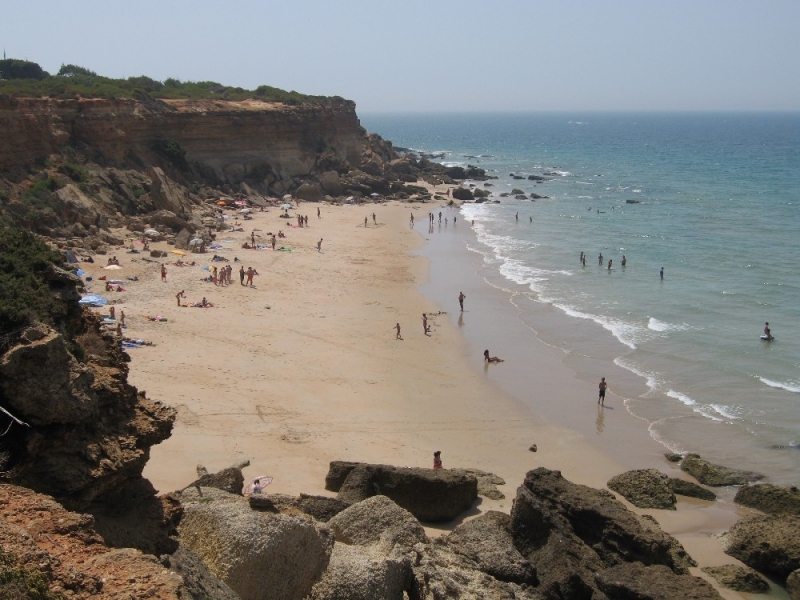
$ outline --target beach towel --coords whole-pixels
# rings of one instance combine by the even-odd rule
[[[91,294],[83,297],[79,302],[79,304],[91,306],[104,306],[108,304],[108,300],[102,296],[98,295]]]

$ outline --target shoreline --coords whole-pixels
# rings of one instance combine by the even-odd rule
[[[154,341],[159,346],[133,349],[129,382],[179,410],[172,438],[154,448],[144,474],[162,494],[193,481],[196,464],[215,471],[247,459],[246,477],[269,475],[275,478],[266,492],[324,494],[324,480],[330,460],[346,460],[423,467],[431,467],[433,450],[441,450],[444,467],[478,468],[503,476],[505,500],[480,499],[476,511],[495,510],[507,512],[526,472],[540,466],[559,470],[573,482],[602,488],[610,477],[630,468],[580,430],[554,425],[503,387],[497,378],[513,361],[491,366],[489,376],[481,370],[481,354],[457,326],[456,290],[441,303],[431,291],[443,262],[426,258],[427,244],[420,232],[420,220],[434,204],[395,203],[339,206],[302,202],[299,212],[310,215],[309,229],[289,228],[276,211],[255,214],[243,233],[220,232],[217,239],[233,239],[226,257],[238,256],[260,272],[256,290],[239,286],[235,269],[233,285],[222,290],[199,280],[212,253],[185,257],[205,261],[192,268],[168,267],[168,283],[162,285],[158,275],[159,261],[145,262],[123,253],[123,271],[106,272],[96,263],[86,274],[141,275],[124,295],[129,335]],[[680,502],[678,512],[634,511],[654,515],[702,565],[733,563],[709,534],[726,529],[739,515],[733,505]],[[241,251],[240,244],[254,226],[262,233],[282,227],[294,252]],[[177,308],[174,295],[182,288],[193,302],[207,295],[215,309]],[[432,319],[434,335],[424,336],[420,313],[449,312]],[[586,400],[581,383],[570,377],[568,385],[585,402],[594,405],[593,394]],[[467,290],[466,309],[476,309],[479,295]],[[363,217],[376,213],[378,226],[363,227]],[[145,321],[147,315],[165,315],[167,323]],[[409,211],[414,210],[418,230],[408,228]],[[404,340],[395,340],[394,323],[400,321]],[[321,254],[315,250],[318,238],[324,238]],[[448,529],[428,527],[433,536]],[[499,340],[505,329],[489,333]],[[319,205],[323,219],[313,218]],[[537,453],[527,450],[535,442]]]

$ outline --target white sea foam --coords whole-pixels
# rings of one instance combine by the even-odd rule
[[[583,312],[572,306],[558,302],[550,301],[555,307],[561,310],[569,316],[593,321],[611,333],[618,341],[632,349],[636,349],[637,337],[640,337],[642,328],[634,324],[610,317]],[[544,297],[541,301],[547,301]]]
[[[694,406],[698,403],[694,399],[682,393],[670,389],[666,393],[667,396],[674,398],[678,400],[685,405],[690,406]]]
[[[646,380],[647,387],[652,391],[656,390],[660,384],[657,374],[651,372],[643,371],[634,365],[623,357],[616,357],[613,362],[618,366],[625,369]]]
[[[592,196],[578,196],[579,199],[594,199],[594,197]],[[583,182],[578,182],[581,183]]]
[[[768,379],[763,377],[759,377],[759,380],[766,385],[770,387],[781,389],[794,393],[800,393],[800,385],[796,382],[779,382]]]
[[[738,420],[742,418],[735,414],[735,409],[732,407],[720,404],[713,404],[708,405],[715,411],[719,414],[731,420]]]
[[[672,324],[661,321],[653,317],[649,317],[648,325],[648,329],[659,332],[679,331],[686,330],[691,327],[687,324]]]

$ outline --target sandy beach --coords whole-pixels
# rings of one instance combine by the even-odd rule
[[[681,472],[663,458],[663,448],[648,436],[645,427],[615,402],[613,378],[607,402],[612,410],[600,414],[596,408],[596,381],[576,376],[560,350],[542,343],[530,348],[516,345],[513,320],[506,314],[484,313],[498,291],[482,284],[474,256],[427,233],[427,214],[439,205],[395,203],[348,206],[302,203],[297,212],[309,216],[309,228],[297,228],[275,208],[240,223],[245,231],[216,234],[225,249],[182,258],[197,261],[196,267],[174,267],[177,255],[159,261],[144,254],[117,254],[123,269],[106,272],[99,263],[83,268],[95,278],[92,291],[117,300],[116,311],[125,310],[128,336],[156,344],[131,350],[130,382],[179,411],[171,439],[154,448],[144,474],[162,494],[183,487],[194,479],[196,464],[214,471],[248,459],[247,476],[269,475],[274,478],[267,492],[325,494],[324,479],[332,459],[421,467],[432,467],[433,451],[441,450],[444,467],[472,467],[495,473],[505,479],[504,500],[480,499],[475,512],[509,509],[526,472],[540,466],[560,470],[568,480],[603,488],[609,478],[631,468],[654,467],[676,477]],[[636,511],[651,514],[684,545],[701,566],[734,563],[711,534],[726,530],[739,516],[731,502],[710,503],[680,499],[677,511]],[[246,250],[241,247],[255,229],[256,242],[267,243],[267,232],[285,231],[287,237],[277,242],[292,251]],[[201,280],[209,274],[201,267],[233,265],[233,284],[223,288]],[[214,308],[178,307],[175,296],[182,289],[191,303],[206,297]],[[123,293],[103,292],[101,276],[125,280]],[[238,267],[257,269],[253,287],[239,285]],[[569,427],[553,425],[547,411],[569,412]],[[524,396],[547,397],[549,409],[534,410]],[[483,366],[483,346],[506,362]],[[466,293],[464,316],[458,309],[458,291]],[[429,313],[430,336],[423,332],[422,313]],[[468,223],[458,222],[460,236],[470,236]],[[160,263],[167,263],[167,282],[161,282]],[[585,407],[587,418],[577,418],[575,406]],[[215,252],[231,262],[209,262]],[[724,598],[748,597],[721,589]],[[396,338],[395,323],[400,323],[402,340]],[[413,230],[408,223],[412,211],[416,222]],[[157,242],[152,248],[173,249]],[[167,321],[147,320],[158,315]]]

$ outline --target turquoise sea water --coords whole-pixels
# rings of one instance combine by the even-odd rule
[[[516,283],[527,291],[515,304],[530,315],[526,323],[539,337],[578,356],[601,346],[615,364],[635,374],[642,385],[632,387],[625,396],[627,409],[644,420],[653,437],[674,451],[695,451],[731,465],[757,469],[778,482],[800,484],[800,118],[800,114],[476,114],[468,115],[362,115],[362,125],[401,146],[442,155],[441,163],[480,166],[499,179],[474,184],[493,192],[489,203],[463,205],[462,220],[475,222],[476,241],[464,249],[481,254],[490,272],[488,284]],[[552,305],[576,326],[560,327],[540,317],[542,304]],[[533,201],[498,196],[515,188],[550,198]],[[767,320],[777,340],[763,343],[759,338]],[[527,175],[544,175],[548,181],[535,183]],[[586,252],[586,267],[579,263],[580,252]]]

